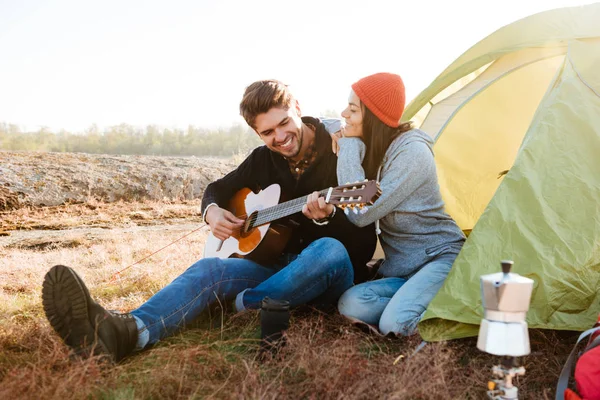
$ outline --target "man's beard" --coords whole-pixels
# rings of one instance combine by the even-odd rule
[[[298,131],[298,132],[293,135],[296,137],[297,143],[297,151],[293,154],[285,154],[281,151],[278,152],[287,159],[291,159],[297,157],[300,153],[302,149],[304,129],[304,125],[302,125]]]
[[[300,153],[302,149],[304,129],[304,125],[301,125],[298,135],[297,134],[298,149],[296,153],[289,158],[294,157],[295,157]]]

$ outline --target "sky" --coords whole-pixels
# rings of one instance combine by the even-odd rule
[[[364,76],[378,72],[393,72],[401,75],[405,83],[408,102],[428,86],[442,70],[474,44],[501,27],[529,15],[551,9],[592,3],[584,0],[415,0],[411,1],[345,0],[174,0],[170,1],[136,0],[0,0],[0,122],[15,124],[27,131],[46,127],[53,131],[81,132],[95,124],[101,129],[123,123],[143,127],[151,124],[171,128],[185,128],[190,125],[209,128],[224,127],[243,122],[238,107],[245,87],[256,80],[275,78],[289,85],[299,102],[304,115],[321,115],[326,112],[339,112],[345,107],[351,84]]]

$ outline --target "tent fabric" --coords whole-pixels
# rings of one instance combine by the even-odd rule
[[[527,17],[504,27],[493,33],[469,49],[442,72],[431,85],[418,95],[405,109],[402,119],[407,122],[437,94],[452,83],[483,66],[499,58],[503,55],[530,48],[553,48],[563,46],[569,41],[575,39],[595,38],[599,36],[600,26],[600,3],[595,3],[587,6],[564,8],[544,12]]]
[[[408,106],[403,119],[410,120],[418,114],[425,115],[420,127],[436,138],[435,151],[441,190],[449,212],[464,230],[472,230],[443,287],[427,309],[418,330],[426,341],[435,341],[476,335],[483,314],[479,276],[500,270],[500,260],[511,259],[515,262],[513,271],[535,280],[534,289],[527,321],[531,328],[584,330],[594,322],[600,307],[600,139],[600,26],[600,2],[592,5],[555,10],[534,15],[502,28],[477,44],[461,56]]]

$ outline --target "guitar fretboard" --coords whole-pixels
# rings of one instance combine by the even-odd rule
[[[261,210],[250,216],[251,220],[250,219],[249,229],[255,227],[269,223],[276,220],[302,211],[304,204],[306,204],[308,195],[278,204],[274,206]],[[320,191],[319,194],[324,196],[328,194],[329,188]]]

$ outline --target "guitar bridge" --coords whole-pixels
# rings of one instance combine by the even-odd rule
[[[256,222],[257,214],[258,216],[258,211],[254,211],[246,220],[244,224],[241,232],[241,236],[243,237],[249,233],[253,228],[254,230],[254,225],[252,225]]]

